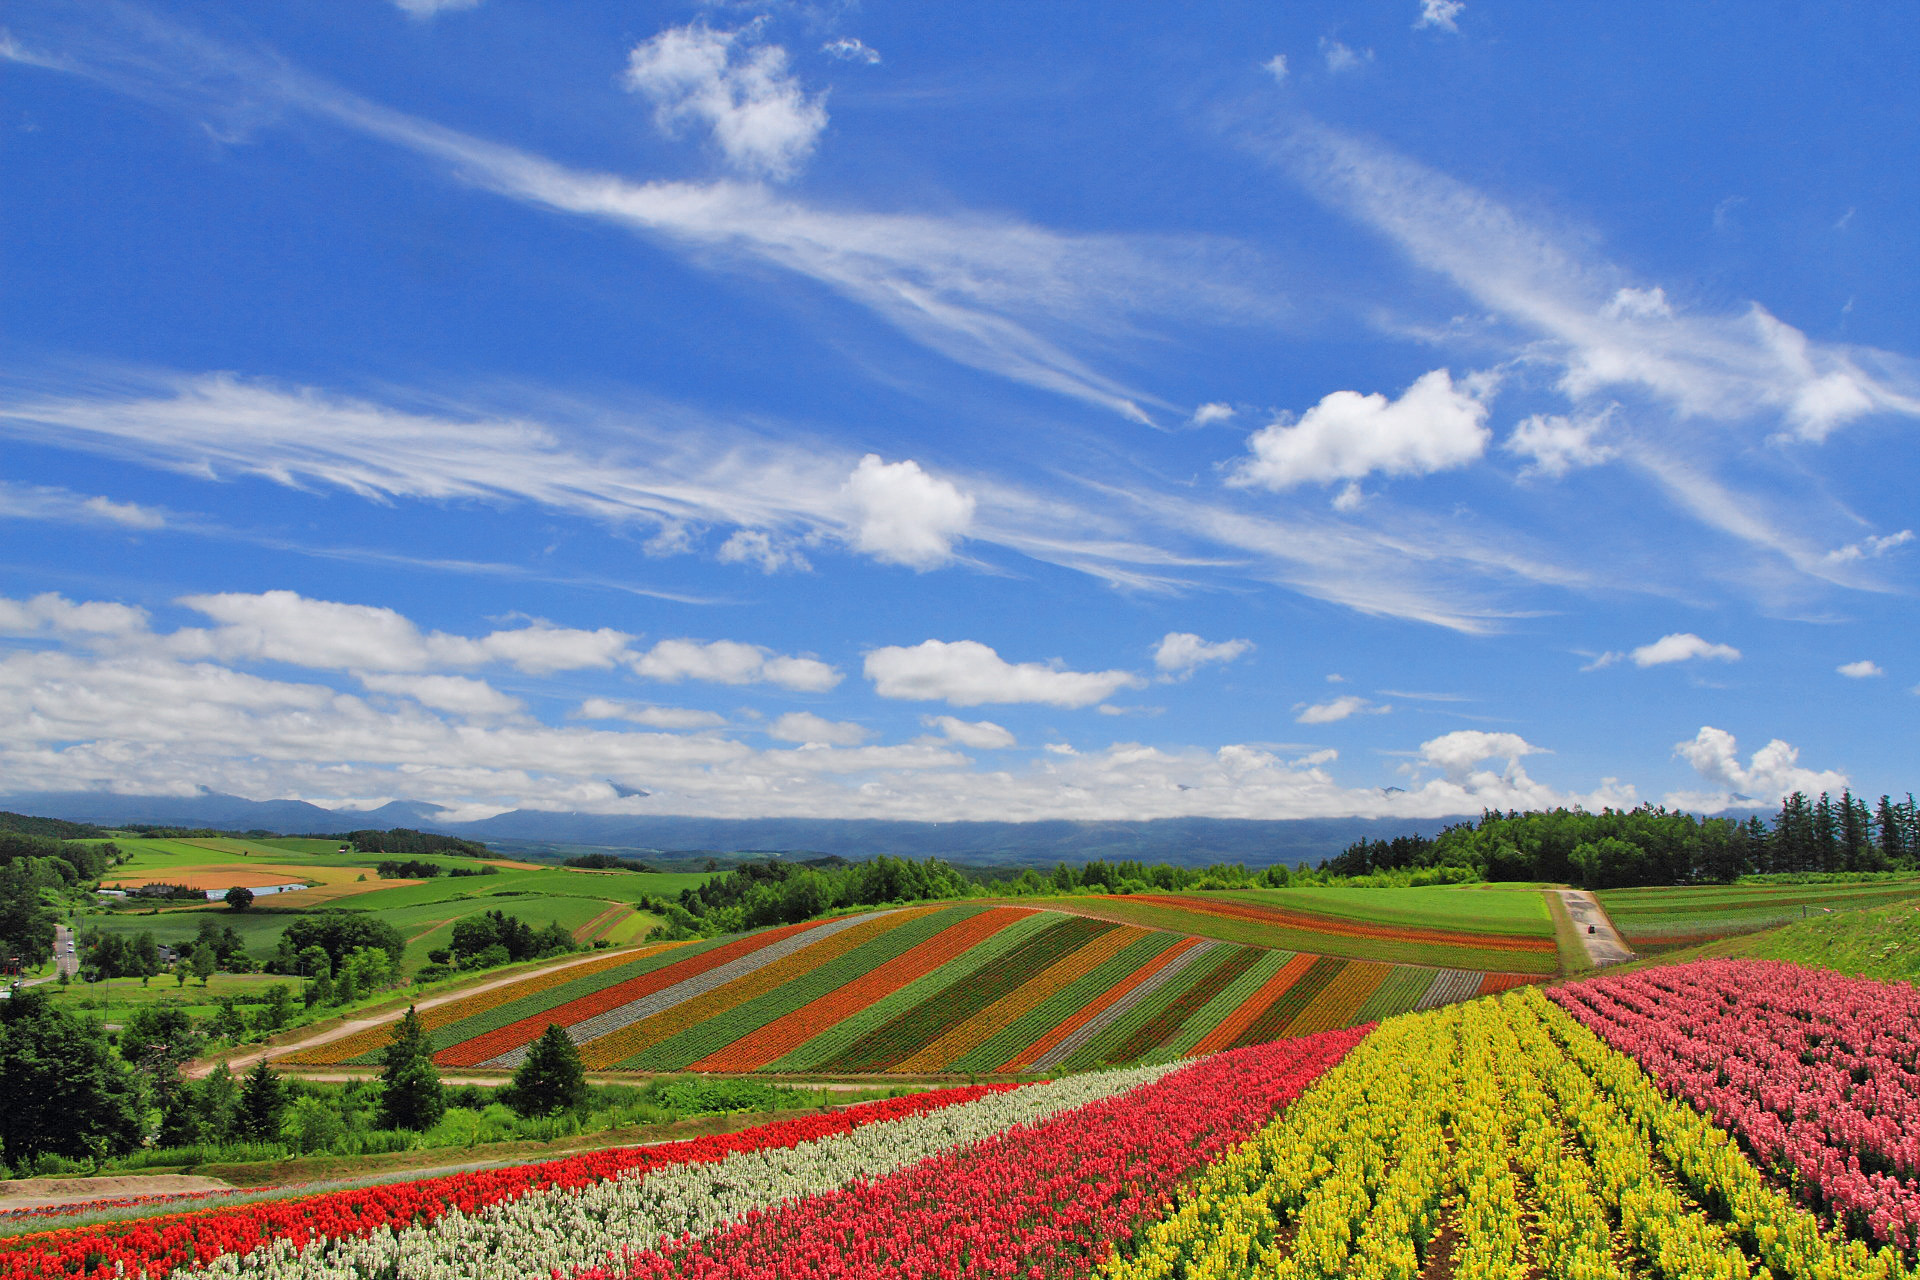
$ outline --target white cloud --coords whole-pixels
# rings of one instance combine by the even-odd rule
[[[59,636],[118,636],[145,631],[148,615],[141,609],[112,602],[89,601],[76,603],[56,593],[43,593],[26,600],[15,600],[0,596],[0,635],[33,636],[45,634]]]
[[[1458,730],[1421,743],[1420,760],[1442,770],[1448,778],[1457,780],[1469,776],[1474,765],[1489,759],[1506,759],[1509,773],[1518,772],[1516,761],[1527,755],[1544,753],[1544,749],[1532,745],[1519,735],[1508,732],[1488,732],[1477,730]]]
[[[1276,82],[1284,82],[1289,74],[1288,60],[1284,54],[1277,54],[1261,65]]]
[[[844,492],[854,513],[852,539],[856,548],[879,559],[925,570],[949,560],[954,542],[966,535],[974,517],[975,499],[948,480],[926,474],[913,459],[888,464],[875,454],[866,454],[846,481]]]
[[[861,745],[871,733],[863,726],[854,722],[836,722],[807,711],[793,711],[779,716],[767,727],[767,734],[779,740],[798,743],[848,747]]]
[[[506,662],[529,674],[542,675],[560,671],[612,668],[626,653],[633,636],[610,628],[588,630],[561,628],[545,624],[537,624],[513,630],[496,631],[481,638],[476,644],[488,657]]]
[[[1373,59],[1372,49],[1359,52],[1339,41],[1328,37],[1322,37],[1319,45],[1327,71],[1337,74],[1354,70]]]
[[[1297,723],[1308,724],[1323,724],[1341,721],[1355,715],[1378,715],[1390,713],[1391,705],[1376,704],[1365,698],[1355,695],[1344,695],[1325,702],[1314,704],[1297,704],[1295,709],[1298,713],[1295,718]]]
[[[1015,735],[999,724],[989,721],[966,721],[950,715],[922,716],[923,724],[940,732],[948,739],[964,747],[987,750],[1012,748],[1018,744]]]
[[[800,691],[826,691],[836,686],[843,676],[830,665],[810,658],[777,655],[762,646],[727,640],[704,642],[687,639],[667,639],[632,657],[630,666],[641,677],[672,683],[687,679],[734,685],[769,683]]]
[[[520,701],[495,689],[484,680],[444,675],[406,675],[361,673],[358,677],[362,685],[370,691],[409,697],[427,707],[464,716],[493,716],[513,714],[523,709]]]
[[[1253,642],[1244,639],[1234,639],[1213,643],[1206,642],[1198,634],[1169,632],[1155,646],[1153,652],[1154,663],[1166,678],[1183,678],[1203,664],[1230,662],[1253,650]]]
[[[130,502],[117,502],[103,496],[88,496],[55,486],[21,485],[0,481],[0,518],[25,519],[112,526],[136,530],[154,530],[166,527],[168,520],[164,511]]]
[[[439,13],[472,9],[478,7],[482,0],[393,0],[397,7],[412,17],[419,19],[428,19]]]
[[[1458,33],[1457,19],[1466,7],[1463,0],[1421,0],[1421,12],[1414,24],[1415,28],[1434,28],[1453,33]]]
[[[574,714],[575,718],[597,720],[620,719],[654,728],[672,730],[696,730],[722,727],[727,723],[725,717],[707,710],[650,705],[638,706],[611,699],[595,697],[585,700]]]
[[[1190,426],[1203,427],[1231,420],[1237,412],[1231,405],[1220,402],[1209,402],[1201,405],[1194,411],[1188,421]]]
[[[1447,370],[1434,370],[1417,379],[1397,401],[1383,395],[1341,390],[1328,394],[1295,423],[1279,420],[1256,432],[1247,443],[1255,456],[1242,462],[1229,476],[1229,483],[1280,490],[1305,483],[1356,480],[1375,472],[1420,475],[1463,465],[1481,457],[1492,434],[1486,425],[1487,407],[1463,384],[1457,387]]]
[[[959,707],[992,703],[1036,703],[1075,708],[1099,702],[1121,688],[1140,687],[1145,681],[1127,671],[1077,672],[1033,662],[1007,663],[990,646],[974,641],[949,642],[929,640],[913,647],[889,646],[867,653],[864,671],[881,697],[915,700],[944,700]]]
[[[1630,656],[1634,664],[1642,668],[1691,660],[1738,661],[1741,657],[1740,651],[1732,646],[1721,643],[1709,642],[1692,633],[1674,633],[1632,650]]]
[[[736,31],[721,31],[697,24],[664,30],[632,49],[626,84],[654,101],[656,126],[671,136],[688,123],[705,126],[731,166],[748,175],[780,179],[790,178],[806,162],[828,121],[823,94],[808,96],[789,70],[786,50],[776,45],[761,44],[755,24]]]
[[[744,563],[756,565],[765,573],[771,574],[787,568],[804,571],[812,568],[807,559],[791,544],[774,538],[762,530],[740,529],[735,531],[718,549],[717,558],[724,563]]]
[[[1676,744],[1674,750],[1706,780],[1726,789],[1726,793],[1714,798],[1718,803],[1698,803],[1703,797],[1689,796],[1697,808],[1722,808],[1741,799],[1749,799],[1772,805],[1795,790],[1811,795],[1824,791],[1837,794],[1849,785],[1847,776],[1838,772],[1810,770],[1799,765],[1797,749],[1777,738],[1752,754],[1746,766],[1740,763],[1735,735],[1715,727],[1702,727],[1694,739]]]
[[[842,61],[856,62],[868,65],[879,65],[882,60],[880,53],[857,38],[851,37],[841,37],[822,45],[821,52]]]
[[[1836,669],[1838,674],[1851,679],[1862,679],[1885,676],[1884,670],[1871,660],[1861,660],[1840,665]]]
[[[1597,438],[1608,426],[1605,413],[1586,418],[1574,418],[1556,415],[1534,414],[1520,422],[1501,446],[1503,450],[1532,460],[1525,472],[1559,478],[1575,469],[1599,465],[1615,458],[1619,450]]]
[[[1889,551],[1915,541],[1914,530],[1906,529],[1890,535],[1870,537],[1860,542],[1846,545],[1828,553],[1826,558],[1830,563],[1841,564],[1866,559],[1878,558]]]

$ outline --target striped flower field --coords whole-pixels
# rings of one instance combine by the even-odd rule
[[[1533,981],[1528,974],[1420,967],[1297,953],[1015,905],[966,904],[886,909],[694,943],[668,944],[593,960],[426,1010],[422,1014],[441,1066],[510,1070],[550,1022],[566,1027],[590,1069],[917,1075],[1053,1073],[1165,1061],[1361,1024],[1403,1011],[1432,1007]],[[390,1035],[378,1026],[289,1056],[291,1066],[371,1065]]]
[[[348,1189],[271,1191],[244,1203],[151,1201],[150,1213],[92,1222],[14,1220],[0,1234],[0,1280],[168,1280],[193,1274],[259,1280],[835,1280],[1541,1280],[1917,1280],[1920,1165],[1911,1134],[1920,1111],[1920,1002],[1913,989],[1762,963],[1715,961],[1468,1001],[1372,1023],[1156,1064],[1082,1072],[1039,1084],[956,1087],[780,1121],[742,1132]],[[1043,1058],[1113,1033],[1124,1041],[1178,1006],[1227,1007],[1236,993],[1282,990],[1295,1026],[1393,978],[1301,957],[1247,962],[1230,948],[1187,941],[1100,1011],[1119,1008],[1154,979],[1185,993],[1150,1016],[1088,1017],[1025,1056]],[[1014,1023],[1143,944],[1028,917],[1003,925],[1002,960],[1027,952],[1052,984]],[[973,971],[985,988],[954,1025],[967,1026],[1012,994]],[[1243,1035],[1268,1017],[1225,1019],[1197,1043]],[[884,934],[847,942],[872,916],[833,932],[848,955]],[[1062,967],[1099,937],[1108,948]]]

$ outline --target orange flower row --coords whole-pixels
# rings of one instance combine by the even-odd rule
[[[882,998],[942,966],[1014,922],[1034,913],[1029,908],[1001,907],[984,911],[958,922],[857,979],[772,1022],[719,1051],[691,1064],[691,1070],[740,1072],[758,1070],[796,1050],[824,1030],[858,1014]]]
[[[1490,972],[1484,975],[1478,993],[1482,995],[1493,994],[1540,981],[1539,976],[1516,973]]]
[[[1236,1043],[1261,1015],[1298,982],[1320,957],[1306,952],[1295,955],[1245,1001],[1204,1036],[1189,1052],[1190,1056],[1226,1049]]]
[[[988,1005],[888,1070],[905,1073],[941,1070],[1011,1024],[1066,985],[1082,977],[1152,931],[1134,926],[1120,926],[1096,937],[1078,949],[1057,960],[1013,990]]]
[[[1371,995],[1387,978],[1394,966],[1375,962],[1351,961],[1285,1028],[1287,1038],[1308,1035],[1346,1025]]]
[[[813,921],[747,936],[664,967],[512,1023],[435,1054],[435,1062],[456,1066],[473,1066],[531,1042],[551,1023],[567,1027],[640,999],[823,922]]]
[[[720,1016],[843,955],[871,939],[938,908],[924,907],[912,910],[895,912],[841,931],[789,955],[671,1007],[659,1011],[582,1046],[582,1062],[591,1069],[608,1069],[708,1019]]]

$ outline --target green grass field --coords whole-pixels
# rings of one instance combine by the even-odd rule
[[[1814,916],[1780,926],[1685,948],[1665,951],[1656,958],[1629,967],[1636,968],[1723,957],[1785,961],[1883,981],[1905,981],[1920,984],[1920,903],[1904,902]]]
[[[1258,902],[1296,911],[1384,925],[1535,937],[1551,937],[1553,928],[1541,890],[1494,885],[1416,887],[1310,887],[1248,890],[1209,895]]]
[[[1596,896],[1629,945],[1642,954],[1653,954],[1792,923],[1815,916],[1920,899],[1920,875],[1825,883],[1753,882],[1719,885],[1601,890]]]
[[[134,1007],[156,1004],[177,1006],[196,1018],[212,1014],[217,998],[224,996],[257,996],[274,983],[289,984],[298,995],[300,980],[277,975],[215,973],[204,988],[196,978],[181,986],[172,975],[155,976],[149,983],[124,978],[92,984],[77,981],[63,988],[57,984],[45,984],[44,989],[61,1008],[88,1014],[110,1023],[120,1022]]]

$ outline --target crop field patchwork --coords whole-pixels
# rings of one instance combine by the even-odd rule
[[[1439,1005],[1533,980],[1526,973],[1424,968],[1255,947],[1027,907],[968,903],[890,909],[605,958],[434,1007],[423,1014],[442,1066],[510,1069],[549,1023],[566,1027],[590,1070],[903,1074],[1069,1071],[1161,1061],[1358,1024],[1412,1008]],[[290,1056],[297,1065],[372,1065],[386,1039],[380,1027]]]

